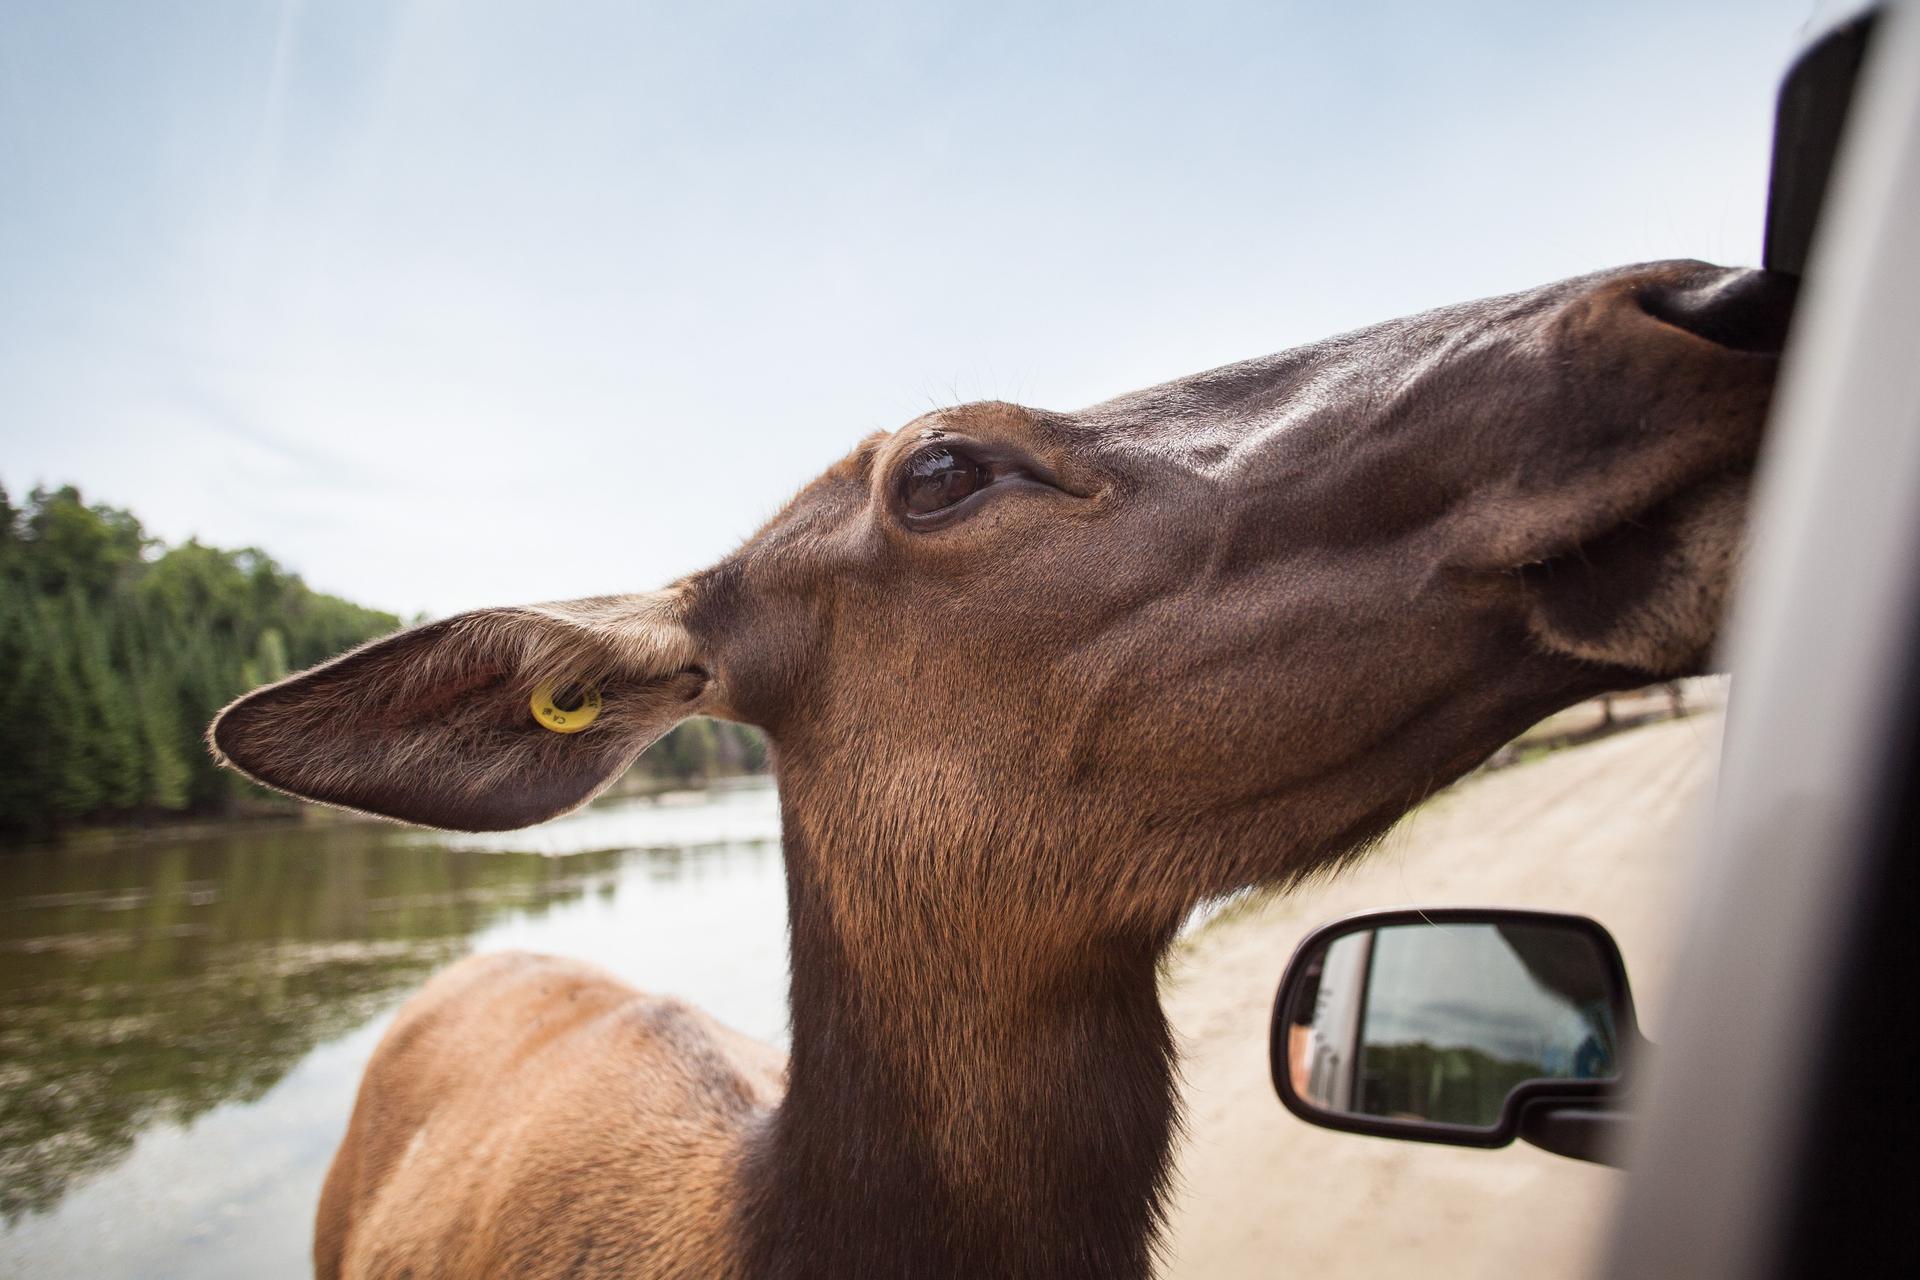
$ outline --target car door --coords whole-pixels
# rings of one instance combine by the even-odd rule
[[[1912,962],[1914,724],[1920,704],[1920,222],[1920,4],[1900,2],[1881,12],[1864,64],[1817,234],[1759,484],[1749,576],[1731,631],[1729,659],[1736,674],[1716,816],[1690,908],[1666,1033],[1628,1158],[1631,1172],[1603,1274],[1627,1278],[1920,1274],[1915,1234],[1906,1218],[1916,1204]]]

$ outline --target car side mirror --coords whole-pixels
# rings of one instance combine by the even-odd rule
[[[1501,1147],[1520,1137],[1559,1154],[1607,1163],[1627,1118],[1617,1104],[1629,1062],[1643,1050],[1624,964],[1612,936],[1596,921],[1576,915],[1505,909],[1432,908],[1363,913],[1323,926],[1303,941],[1287,967],[1276,1000],[1269,1047],[1274,1086],[1287,1110],[1312,1124],[1348,1132],[1475,1147]]]

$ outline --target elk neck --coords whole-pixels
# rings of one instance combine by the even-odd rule
[[[1157,963],[1173,929],[1091,941],[1062,929],[1055,904],[978,901],[977,892],[995,879],[956,873],[915,894],[901,864],[927,857],[978,870],[1032,851],[994,846],[994,834],[974,828],[947,837],[968,846],[944,848],[894,821],[810,823],[804,785],[783,769],[782,796],[790,923],[792,1043],[787,1097],[745,1139],[738,1228],[750,1276],[846,1275],[1147,1276],[1177,1122],[1172,1040],[1157,997]],[[841,815],[863,809],[842,790],[833,797]]]

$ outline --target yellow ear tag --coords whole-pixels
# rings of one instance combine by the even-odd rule
[[[531,696],[531,709],[536,720],[545,728],[558,733],[574,733],[586,728],[597,718],[601,708],[601,698],[597,689],[582,689],[575,685],[563,691],[566,696],[565,701],[574,705],[565,707],[556,701],[554,685],[550,680],[537,686]]]

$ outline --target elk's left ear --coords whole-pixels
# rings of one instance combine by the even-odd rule
[[[243,696],[219,713],[207,735],[216,760],[270,787],[307,799],[424,825],[460,830],[502,830],[522,827],[577,808],[604,789],[649,745],[694,711],[707,681],[684,625],[677,591],[465,613],[379,639],[310,670]],[[552,690],[561,704],[597,694],[599,712],[578,732],[557,732],[534,713],[535,690]]]

